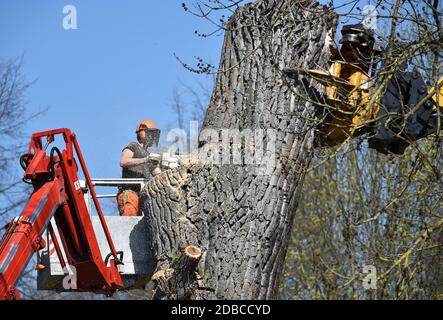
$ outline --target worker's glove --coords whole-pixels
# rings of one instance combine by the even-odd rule
[[[180,156],[176,155],[173,155],[169,153],[163,153],[162,157],[161,166],[164,168],[171,169],[176,168],[183,164],[182,160],[181,160]]]
[[[161,163],[162,159],[162,154],[152,153],[151,152],[147,158],[146,156],[146,162],[150,162],[154,164],[158,164]]]
[[[161,168],[166,169],[171,169],[176,168],[184,163],[178,155],[173,155],[169,153],[165,153],[159,154],[151,153],[148,157],[148,162],[150,162],[154,164],[159,164]]]

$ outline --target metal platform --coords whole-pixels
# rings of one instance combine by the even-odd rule
[[[149,281],[155,268],[150,250],[146,221],[143,216],[134,217],[107,216],[106,221],[114,243],[117,250],[124,252],[123,263],[121,275],[126,289],[143,289]],[[38,290],[52,290],[60,292],[67,291],[62,284],[65,276],[56,253],[50,237],[49,232],[45,232],[44,237],[47,244],[46,248],[38,252],[38,262],[46,267],[37,272],[37,286]],[[109,251],[106,239],[97,216],[92,216],[91,218],[103,258],[104,260]],[[92,183],[102,186],[117,186],[123,183],[127,184],[127,179],[95,179]],[[59,237],[54,219],[50,221],[58,239]],[[85,199],[88,205],[90,196],[88,190],[85,189]],[[143,181],[137,181],[139,184]]]

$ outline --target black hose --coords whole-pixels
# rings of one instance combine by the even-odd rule
[[[29,161],[29,159],[32,159],[34,155],[32,154],[27,153],[22,155],[21,154],[19,161],[20,165],[24,171],[26,171],[28,166],[27,164]]]
[[[29,181],[24,178],[22,178],[22,181],[27,184],[33,185],[32,181]]]
[[[26,171],[28,166],[28,164],[33,157],[35,155],[27,153],[20,156],[19,161],[20,165],[24,171]],[[22,178],[22,181],[27,184],[33,184],[32,182],[27,180],[24,178]]]
[[[50,152],[50,163],[52,176],[52,180],[54,180],[55,176],[54,158],[54,152],[56,152],[59,157],[59,161],[63,160],[62,159],[62,155],[60,151],[57,147],[53,147]]]
[[[123,261],[124,252],[122,251],[118,251],[116,252],[117,256],[115,256],[114,255],[115,264],[118,265],[122,265],[124,264]],[[105,261],[105,265],[107,265],[109,261],[110,258],[113,257],[113,255],[114,254],[110,253],[106,256],[104,263]]]

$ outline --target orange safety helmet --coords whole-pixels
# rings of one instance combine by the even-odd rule
[[[148,128],[149,129],[158,129],[154,122],[150,120],[145,119],[141,121],[140,121],[138,125],[136,127],[136,133],[138,133],[141,129],[145,128],[144,129]]]
[[[137,140],[144,145],[145,148],[150,147],[154,145],[158,145],[160,136],[160,129],[158,129],[154,122],[150,120],[144,120],[140,121],[140,122],[136,127]],[[144,132],[146,134],[142,135],[141,136],[140,132]]]

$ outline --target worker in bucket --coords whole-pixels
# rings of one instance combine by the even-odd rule
[[[122,168],[122,178],[138,178],[149,179],[161,172],[160,166],[158,162],[151,161],[150,153],[147,149],[153,146],[158,146],[160,135],[160,131],[152,120],[142,120],[136,127],[137,142],[131,142],[123,149],[120,160],[120,165]],[[139,201],[140,185],[128,185],[120,187],[117,197],[119,212],[121,216],[137,216],[142,215],[139,205]]]

